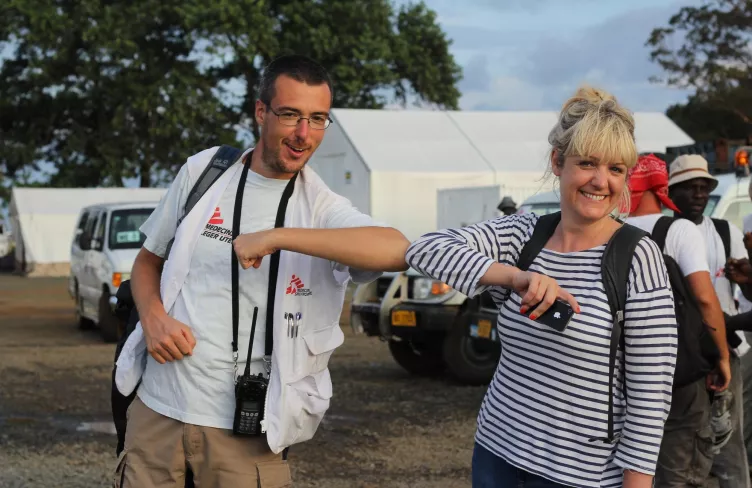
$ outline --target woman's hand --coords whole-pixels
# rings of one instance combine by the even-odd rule
[[[534,320],[541,316],[551,305],[553,305],[556,299],[560,299],[569,303],[575,313],[580,313],[580,308],[576,300],[570,293],[559,287],[555,280],[547,276],[532,272],[517,270],[513,276],[512,283],[512,287],[522,298],[520,313],[525,314],[534,306],[537,306],[530,314],[530,319]]]

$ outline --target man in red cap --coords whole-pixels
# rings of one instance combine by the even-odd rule
[[[705,323],[716,331],[710,331],[721,353],[716,373],[721,379],[717,382],[702,378],[694,383],[673,389],[671,410],[666,423],[654,482],[656,487],[691,486],[704,486],[711,478],[711,470],[715,453],[713,449],[714,435],[711,426],[711,399],[708,390],[721,391],[727,388],[730,381],[729,353],[726,340],[724,316],[712,283],[706,256],[704,239],[697,227],[689,220],[666,217],[659,226],[668,225],[663,252],[677,263],[697,301]],[[642,155],[628,174],[628,186],[631,193],[631,212],[627,222],[652,234],[663,216],[661,206],[678,211],[668,195],[668,175],[665,162],[653,155]]]

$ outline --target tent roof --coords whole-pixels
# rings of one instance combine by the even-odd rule
[[[421,171],[440,172],[499,171],[497,172],[543,170],[549,148],[547,141],[549,132],[557,120],[558,112],[469,111],[365,110],[357,109],[333,109],[333,119],[340,125],[371,171]],[[636,140],[639,151],[665,152],[666,147],[690,144],[695,142],[663,113],[638,112],[634,114],[636,124]]]
[[[441,172],[489,172],[490,168],[445,112],[409,110],[399,111],[383,110],[333,109],[332,115],[336,123],[341,127],[369,168],[378,171]]]
[[[83,207],[100,203],[155,202],[159,201],[168,189],[164,188],[25,188],[13,187],[11,198],[11,207],[16,214],[78,214]]]

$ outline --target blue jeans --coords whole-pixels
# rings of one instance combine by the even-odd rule
[[[564,486],[513,466],[477,443],[474,448],[472,463],[472,488],[565,488]]]

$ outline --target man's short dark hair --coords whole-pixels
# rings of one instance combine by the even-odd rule
[[[276,58],[269,63],[265,69],[261,78],[259,90],[259,99],[268,106],[275,95],[275,82],[279,76],[284,75],[289,77],[297,81],[305,83],[309,85],[320,85],[325,83],[329,88],[333,98],[333,90],[332,81],[326,69],[318,63],[310,58],[302,55],[293,54],[291,55],[284,55]]]

